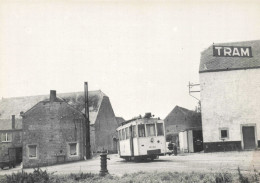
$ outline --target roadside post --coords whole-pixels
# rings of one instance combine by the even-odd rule
[[[101,162],[101,166],[100,175],[102,176],[106,176],[104,175],[108,174],[107,165],[107,159],[111,160],[109,159],[111,158],[107,158],[107,154],[106,151],[102,151],[102,153],[100,155],[101,159],[100,157]]]

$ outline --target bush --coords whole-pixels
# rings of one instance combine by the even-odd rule
[[[248,178],[243,175],[242,174],[239,167],[238,168],[239,182],[242,183],[249,183],[249,182]]]
[[[96,176],[95,175],[90,173],[85,173],[87,174],[81,173],[77,174],[70,174],[69,178],[77,181],[84,179],[92,178]]]
[[[242,174],[239,168],[237,173],[222,172],[218,173],[198,173],[194,172],[190,173],[186,172],[145,172],[143,171],[130,174],[125,174],[120,177],[109,174],[103,177],[98,174],[87,173],[83,173],[64,175],[53,175],[53,173],[48,173],[39,169],[34,169],[33,173],[29,173],[23,172],[15,173],[11,175],[7,175],[3,177],[0,177],[0,182],[17,183],[15,182],[22,183],[71,183],[76,182],[85,183],[144,183],[180,183],[178,182],[187,183],[232,183],[230,182],[239,183],[255,183],[259,182],[260,178],[260,174],[255,170],[252,172],[245,175]]]
[[[6,175],[4,179],[2,179],[2,181],[10,183],[36,183],[34,182],[41,183],[48,183],[50,182],[50,178],[49,174],[45,171],[47,170],[43,171],[41,169],[37,168],[38,169],[34,169],[33,173],[28,173],[21,171],[23,172],[14,173],[10,175]]]
[[[232,176],[233,178],[233,175],[229,173],[225,172],[226,173],[219,173],[215,175],[215,179],[216,183],[229,183],[233,181]]]

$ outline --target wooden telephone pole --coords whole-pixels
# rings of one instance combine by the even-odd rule
[[[91,149],[90,142],[90,128],[89,113],[89,107],[88,103],[89,105],[88,98],[88,82],[85,82],[84,85],[85,101],[85,113],[86,129],[86,159],[90,159],[91,157],[91,152],[90,147]]]

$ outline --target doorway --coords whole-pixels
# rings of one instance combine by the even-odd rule
[[[198,152],[203,151],[203,139],[202,130],[194,130],[193,133],[193,140],[194,148],[194,152]]]
[[[113,153],[117,153],[118,150],[117,145],[118,141],[114,136],[113,141]]]
[[[255,130],[255,126],[242,126],[242,133],[243,139],[244,149],[255,149],[256,147]]]

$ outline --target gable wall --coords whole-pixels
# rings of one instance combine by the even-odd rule
[[[179,133],[177,132],[183,131],[192,127],[197,127],[201,126],[201,121],[199,118],[199,114],[193,115],[195,116],[191,118],[191,117],[186,115],[181,111],[177,108],[175,108],[165,119],[164,121],[166,125],[166,133],[173,133],[177,135]]]
[[[50,165],[69,161],[73,161],[83,159],[85,149],[83,148],[84,142],[83,129],[84,131],[84,119],[82,114],[77,111],[73,109],[67,104],[63,102],[46,103],[40,102],[33,108],[27,112],[23,120],[23,167],[33,167]],[[78,142],[78,155],[73,157],[69,155],[69,142]],[[28,145],[37,145],[37,158],[29,158],[28,153]]]
[[[116,137],[116,133],[117,123],[114,112],[111,105],[110,101],[108,97],[104,96],[101,104],[97,118],[95,125],[95,135],[96,151],[102,151],[103,149],[115,152],[117,150],[115,145],[113,142],[113,137]]]

